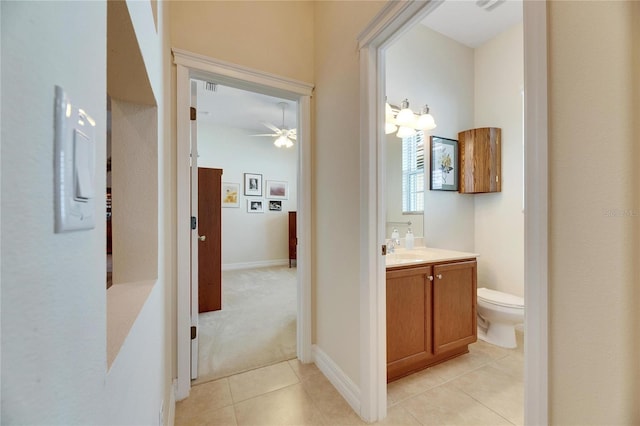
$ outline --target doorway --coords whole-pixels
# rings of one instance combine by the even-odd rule
[[[296,307],[297,288],[296,263],[291,261],[289,246],[291,218],[297,213],[297,181],[298,159],[296,102],[194,78],[197,103],[197,112],[198,220],[199,280],[198,351],[197,376],[193,385],[296,358]],[[216,256],[202,257],[209,241],[209,234],[202,229],[210,215],[203,215],[207,201],[217,202],[216,214],[221,218],[219,240],[220,253]],[[220,286],[216,296],[221,296],[212,307],[203,311],[202,306],[208,292],[203,292],[202,280],[213,261],[219,262]],[[222,174],[217,187],[203,191],[202,176],[216,171]],[[209,196],[216,191],[218,197],[212,201]],[[295,227],[291,237],[295,240]]]
[[[298,118],[297,133],[298,152],[297,182],[297,252],[296,285],[297,289],[296,306],[296,356],[302,362],[311,362],[311,285],[310,254],[311,210],[310,101],[313,85],[215,60],[178,49],[172,49],[177,73],[177,188],[176,208],[177,212],[177,225],[190,223],[189,189],[190,185],[190,117],[191,80],[195,78],[213,83],[294,101]],[[183,226],[177,226],[177,340],[178,362],[176,400],[187,398],[191,386],[192,326],[197,324],[198,315],[192,313],[190,250],[192,231]]]
[[[386,305],[384,260],[379,249],[384,242],[385,228],[379,218],[384,217],[384,202],[382,161],[378,154],[383,149],[384,137],[382,126],[384,119],[384,65],[385,49],[415,24],[436,8],[441,2],[408,2],[403,4],[390,4],[382,11],[359,37],[362,91],[361,163],[365,169],[362,174],[369,177],[361,184],[361,192],[367,195],[361,205],[377,207],[373,209],[361,209],[362,245],[368,248],[363,268],[361,309],[368,320],[361,322],[361,332],[365,334],[370,352],[362,354],[361,362],[367,375],[362,380],[362,416],[369,421],[385,418],[387,409],[385,352],[386,328],[383,316],[376,313],[384,311]],[[547,350],[548,346],[547,325],[547,234],[547,120],[546,5],[542,2],[524,2],[524,23],[525,113],[525,297],[527,304],[525,347],[527,362],[525,369],[525,423],[546,424],[548,416]]]

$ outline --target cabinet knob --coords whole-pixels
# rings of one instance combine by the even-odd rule
[[[438,279],[442,279],[442,274],[438,274],[436,275]]]
[[[201,241],[205,241],[206,240],[206,236],[202,235],[204,236],[200,236],[197,238]]]
[[[432,275],[428,275],[425,277],[427,277],[429,281],[433,281],[434,277]]]

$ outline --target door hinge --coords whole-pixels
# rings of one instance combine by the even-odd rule
[[[191,326],[191,340],[194,340],[196,338],[197,334],[197,330],[196,326]]]
[[[197,220],[195,216],[191,216],[191,218],[190,225],[192,230],[195,230],[197,226]]]
[[[381,252],[382,256],[386,256],[387,252],[387,247],[386,245],[382,245],[381,248]]]
[[[190,107],[190,120],[192,121],[196,120],[196,108],[194,107]]]

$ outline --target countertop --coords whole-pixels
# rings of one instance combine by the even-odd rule
[[[428,263],[436,263],[466,259],[479,257],[480,255],[476,253],[465,252],[443,249],[427,247],[416,247],[412,249],[396,248],[394,253],[388,253],[385,257],[386,267],[410,266]]]

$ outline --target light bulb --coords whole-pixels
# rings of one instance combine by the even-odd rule
[[[396,136],[400,138],[403,138],[415,135],[417,133],[416,132],[413,128],[401,126],[398,130]]]
[[[412,126],[415,120],[415,116],[413,112],[409,107],[409,103],[406,98],[402,103],[401,109],[396,118],[396,124],[399,126]]]
[[[389,134],[393,133],[397,130],[397,126],[392,123],[388,122],[386,122],[385,125],[385,134]]]
[[[426,104],[422,110],[421,114],[417,119],[415,123],[415,128],[419,130],[430,130],[435,128],[436,126],[434,119],[429,112],[429,108]]]

